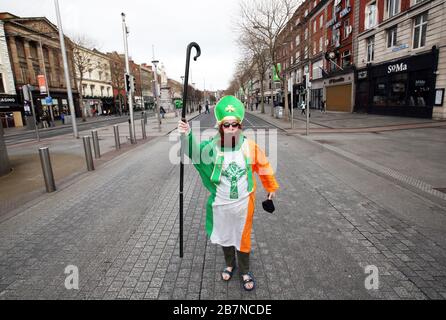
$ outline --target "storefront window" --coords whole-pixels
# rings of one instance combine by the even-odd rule
[[[401,106],[406,105],[406,86],[408,77],[408,73],[404,73],[400,74],[396,74],[391,77],[390,82],[390,86],[388,104],[394,106]]]
[[[410,106],[416,106],[423,107],[431,105],[430,97],[431,93],[430,88],[430,76],[429,72],[423,71],[424,72],[419,72],[411,74],[411,77],[409,85],[410,87],[409,92],[410,94],[408,102]]]
[[[373,100],[373,104],[377,106],[385,106],[386,104],[387,82],[387,78],[385,77],[380,77],[382,78],[377,78],[375,83],[374,90]]]

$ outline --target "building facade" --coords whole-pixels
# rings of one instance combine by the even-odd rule
[[[326,31],[326,57],[324,60],[324,67],[326,74],[323,81],[324,93],[324,99],[326,103],[326,111],[333,111],[352,112],[355,99],[355,88],[354,77],[355,73],[354,58],[355,54],[354,49],[354,44],[353,29],[355,18],[354,12],[355,4],[355,0],[332,0],[326,3],[325,12],[327,21],[325,25]]]
[[[446,17],[446,2],[442,0],[378,0],[372,1],[360,0],[360,16],[358,40],[358,54],[356,58],[357,71],[356,110],[372,113],[440,119],[446,119],[444,96],[446,84],[446,25],[444,21]]]
[[[15,85],[15,89],[18,93],[18,100],[23,124],[26,116],[21,86],[29,84],[33,87],[32,93],[37,116],[39,121],[44,117],[50,117],[55,120],[60,119],[61,113],[70,114],[61,51],[57,27],[44,17],[21,18],[8,13],[0,13],[0,19],[4,24],[4,28]],[[66,46],[74,103],[76,112],[76,116],[80,116],[77,86],[74,80],[73,46],[69,38],[65,37]],[[49,93],[39,86],[38,78],[45,78]],[[46,99],[49,94],[52,98],[52,102],[48,104]]]
[[[4,31],[4,23],[0,20],[0,121],[5,128],[23,125],[22,121],[21,110],[18,100],[14,83],[14,79],[10,61],[6,38]]]
[[[111,77],[110,61],[107,55],[104,54],[95,49],[91,50],[78,46],[76,46],[74,50],[74,62],[76,73],[76,79],[79,90],[82,95],[82,110],[85,116],[92,116],[112,113],[113,105],[113,91]]]

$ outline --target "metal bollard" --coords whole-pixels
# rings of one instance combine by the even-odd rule
[[[146,139],[147,138],[146,133],[146,129],[144,119],[141,119],[142,136],[142,139]]]
[[[83,139],[84,148],[86,160],[87,168],[88,171],[93,171],[94,169],[94,164],[92,154],[90,141],[90,137],[88,136],[84,136]]]
[[[112,126],[114,127],[114,131],[115,145],[116,150],[119,150],[120,148],[120,144],[119,129],[118,125],[116,125]]]
[[[147,124],[147,113],[148,112],[144,111],[144,123]]]
[[[131,144],[136,144],[136,140],[135,133],[132,129],[132,126],[130,120],[129,121],[129,135]],[[135,140],[134,138],[135,136]]]
[[[92,130],[93,147],[95,155],[96,160],[97,159],[101,157],[100,150],[99,140],[97,130]]]
[[[46,189],[47,192],[50,193],[56,191],[56,189],[53,172],[50,159],[49,148],[47,147],[42,147],[40,148],[39,149],[39,154],[41,162],[41,165],[43,173]]]

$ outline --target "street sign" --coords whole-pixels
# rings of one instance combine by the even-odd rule
[[[52,105],[52,97],[48,96],[47,98],[46,96],[45,102],[46,100],[46,105]]]
[[[46,90],[46,83],[45,76],[43,75],[39,75],[37,76],[38,80],[38,83],[40,91],[41,94],[45,94],[47,93]]]

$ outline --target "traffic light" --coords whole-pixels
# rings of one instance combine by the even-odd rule
[[[126,92],[130,92],[130,75],[126,73],[125,74],[125,84]]]
[[[125,73],[125,84],[126,92],[133,92],[134,90],[134,77],[132,75]]]

